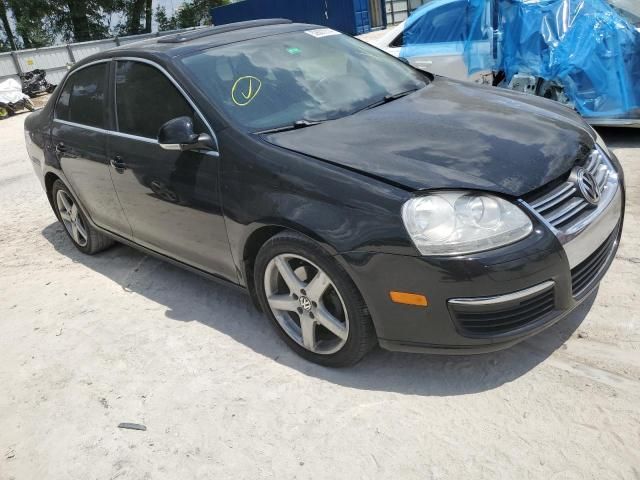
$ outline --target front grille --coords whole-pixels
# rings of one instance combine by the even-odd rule
[[[450,302],[450,310],[460,333],[465,336],[472,337],[484,337],[505,334],[536,324],[543,324],[555,309],[555,301],[554,286],[553,282],[548,282],[548,286],[543,290],[533,295],[524,297],[520,300],[510,300],[503,303],[495,303],[483,304],[480,299],[476,304],[473,299],[468,299],[468,303]]]
[[[568,180],[556,186],[550,191],[525,199],[529,205],[551,225],[558,230],[567,230],[584,218],[594,207],[584,199],[578,190],[574,179],[570,176]],[[611,171],[609,164],[605,161],[601,152],[595,149],[582,166],[595,177],[598,187],[601,191],[605,188]]]
[[[618,228],[616,228],[609,238],[585,260],[571,270],[572,288],[572,293],[574,297],[579,297],[586,293],[589,288],[600,276],[609,258],[612,251],[615,247],[618,236]]]

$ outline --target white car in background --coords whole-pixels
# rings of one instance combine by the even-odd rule
[[[470,75],[465,56],[465,47],[479,57],[490,57],[497,48],[497,43],[492,32],[491,7],[487,8],[481,23],[485,26],[479,26],[474,33],[467,33],[467,24],[464,20],[469,14],[469,0],[433,0],[420,8],[420,28],[428,32],[427,39],[416,48],[405,44],[404,38],[405,26],[410,19],[390,29],[380,36],[364,40],[392,55],[403,58],[415,67],[435,74],[455,79],[493,85],[549,98],[574,107],[572,100],[565,94],[564,89],[559,83],[542,79],[526,73],[516,74],[508,83],[489,67],[477,69]],[[625,17],[640,33],[640,0],[607,0],[621,16]],[[609,118],[584,116],[591,125],[640,127],[640,111],[634,111],[630,115],[616,116]],[[467,37],[471,39],[467,45]],[[488,4],[494,0],[487,0]]]
[[[422,22],[425,27],[430,29],[432,43],[421,46],[419,55],[405,57],[411,64],[417,68],[426,70],[434,74],[461,80],[482,81],[491,82],[487,76],[493,73],[489,70],[469,75],[464,55],[466,32],[463,28],[463,22],[458,23],[459,29],[451,28],[456,25],[455,18],[464,18],[467,14],[468,0],[435,0],[422,7],[425,12]],[[403,40],[406,20],[387,31],[384,35],[370,42],[375,46],[397,57],[401,56],[402,49],[406,47]],[[491,42],[489,38],[478,33],[477,38],[473,40],[478,52],[490,55],[491,47]]]

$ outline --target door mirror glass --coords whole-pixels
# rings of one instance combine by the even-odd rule
[[[193,120],[189,117],[185,116],[181,116],[168,121],[162,125],[158,133],[158,143],[163,149],[184,151],[198,149],[215,150],[215,145],[211,137],[207,134],[198,134],[194,132]]]

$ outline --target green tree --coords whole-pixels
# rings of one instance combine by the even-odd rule
[[[145,10],[146,0],[124,0],[121,5],[121,7],[125,14],[126,18],[124,27],[120,27],[120,33],[124,35],[134,35],[142,33],[141,18]]]
[[[2,50],[6,50],[8,45],[12,50],[16,50],[17,46],[15,38],[12,31],[10,23],[8,17],[8,13],[7,8],[5,4],[5,0],[0,0],[0,20],[6,40],[0,40],[0,47]]]
[[[175,17],[173,16],[170,17],[167,15],[165,7],[161,6],[157,6],[154,14],[156,22],[157,22],[159,31],[167,31],[176,29]]]
[[[34,48],[52,45],[55,36],[54,29],[49,15],[51,8],[46,0],[8,0],[8,4],[13,14],[16,24],[16,32],[22,41],[22,47],[27,48]]]
[[[108,15],[114,11],[115,0],[0,0],[0,17],[8,42],[16,47],[39,47],[52,44],[57,38],[68,41],[81,41],[105,38],[109,35]],[[4,25],[4,19],[8,17],[9,10],[15,20],[15,35],[12,35],[10,25]]]
[[[116,2],[113,0],[54,0],[49,2],[53,7],[57,6],[55,13],[55,24],[58,31],[67,40],[77,42],[106,38],[110,35],[107,19],[108,14],[112,13],[115,9]]]
[[[227,4],[229,0],[186,0],[183,4],[179,6],[175,13],[170,17],[167,16],[166,11],[163,7],[157,7],[155,14],[156,21],[159,25],[159,30],[164,31],[179,28],[186,28],[211,24],[210,12],[210,8]]]

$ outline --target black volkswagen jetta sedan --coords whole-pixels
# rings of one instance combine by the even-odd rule
[[[74,65],[43,110],[31,115],[25,123],[28,153],[54,211],[78,250],[94,255],[118,240],[200,273],[244,287],[292,349],[311,361],[332,366],[350,365],[360,359],[376,344],[391,350],[476,354],[510,346],[561,320],[596,288],[615,255],[622,227],[625,193],[621,166],[597,134],[573,112],[555,102],[511,92],[460,83],[422,72],[360,41],[326,28],[280,20],[241,23],[155,39],[96,54]]]

